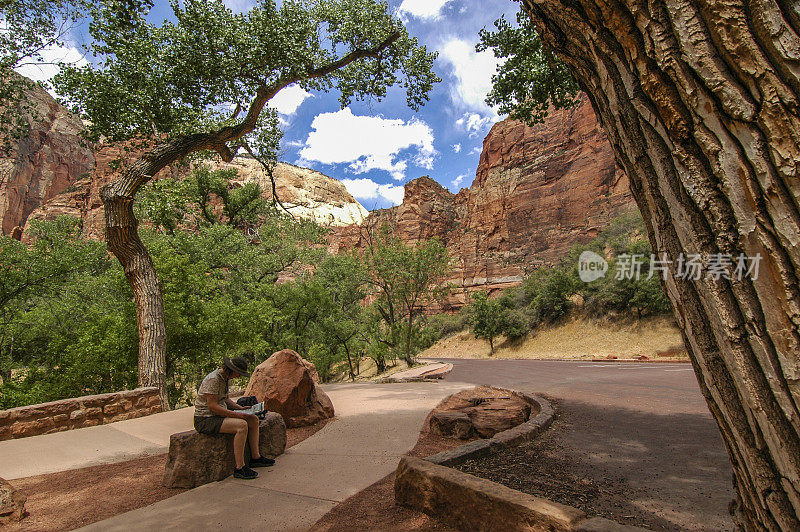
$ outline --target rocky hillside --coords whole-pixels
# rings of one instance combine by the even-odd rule
[[[38,87],[29,92],[29,101],[36,110],[37,120],[29,120],[29,135],[19,142],[13,141],[10,155],[0,154],[0,231],[21,239],[31,220],[54,218],[59,215],[70,215],[82,218],[84,235],[99,239],[104,238],[104,214],[99,192],[103,186],[117,177],[110,164],[123,155],[130,160],[136,152],[124,154],[121,145],[89,146],[80,140],[83,124],[61,106],[44,90]],[[283,204],[299,217],[313,219],[323,225],[336,226],[361,223],[368,213],[347,191],[341,182],[317,172],[279,162],[276,172],[276,191]],[[248,157],[238,157],[231,163],[217,166],[238,168],[241,182],[257,181],[268,197],[272,196],[272,187],[267,175],[256,161]],[[167,170],[159,176],[170,174]]]
[[[368,214],[365,208],[349,194],[342,183],[321,173],[280,162],[276,169],[276,190],[279,198],[287,209],[300,218],[314,219],[322,225],[335,226],[361,223]],[[31,220],[51,219],[64,214],[81,218],[83,222],[83,233],[91,238],[104,239],[104,215],[100,192],[101,187],[116,178],[116,174],[108,164],[119,157],[120,151],[114,146],[103,146],[95,152],[96,165],[91,175],[75,181],[60,193],[45,201],[28,215],[23,234],[27,231]],[[221,163],[217,167],[233,167],[239,170],[239,179],[242,183],[255,181],[260,184],[266,197],[272,197],[270,181],[258,162],[248,157],[237,157],[231,164]],[[164,170],[161,177],[168,174],[170,170]]]
[[[358,201],[353,198],[340,181],[316,171],[280,162],[275,169],[276,191],[278,197],[288,210],[300,218],[311,219],[324,226],[341,226],[362,223],[369,213]],[[224,167],[233,167],[237,169],[242,182],[257,181],[268,197],[272,198],[272,187],[269,177],[257,161],[249,157],[237,157],[232,163],[218,165]]]
[[[317,172],[281,163],[276,170],[278,198],[293,212],[335,228],[328,245],[332,252],[364,246],[362,231],[388,223],[397,236],[410,243],[435,236],[445,243],[455,261],[451,281],[462,288],[496,290],[517,284],[532,268],[557,261],[574,243],[589,241],[623,209],[633,206],[627,178],[616,165],[611,150],[586,97],[576,108],[552,112],[545,123],[532,127],[508,119],[495,125],[486,138],[472,187],[453,194],[427,176],[407,183],[402,205],[369,213],[348,193],[342,183]],[[78,140],[82,125],[41,89],[31,91],[31,101],[39,111],[40,121],[31,124],[29,137],[15,145],[10,157],[0,159],[0,229],[20,239],[31,220],[52,218],[63,213],[82,218],[85,235],[103,239],[103,209],[99,189],[117,176],[109,165],[122,154],[120,146],[104,145],[88,148]],[[242,181],[257,181],[270,196],[272,185],[256,160],[242,157],[227,166],[238,168]],[[447,304],[459,307],[467,297],[461,292]]]
[[[615,163],[612,151],[587,99],[583,97],[578,107],[552,112],[544,123],[529,127],[518,121],[506,120],[496,124],[485,139],[475,180],[470,188],[453,194],[428,177],[419,178],[406,185],[403,204],[371,213],[366,222],[367,227],[376,227],[388,223],[397,236],[408,243],[435,236],[445,243],[455,261],[452,282],[468,289],[502,289],[519,283],[523,275],[540,265],[553,263],[565,254],[574,243],[590,241],[619,212],[634,205],[626,177]],[[363,247],[362,228],[352,226],[335,231],[329,247],[334,253],[342,248]],[[454,306],[462,305],[466,296],[462,292],[447,303]]]
[[[18,238],[29,215],[39,207],[65,190],[81,177],[91,172],[95,164],[94,155],[90,147],[81,143],[79,135],[83,128],[82,123],[54,100],[44,89],[36,86],[28,92],[28,101],[33,111],[21,115],[27,117],[27,133],[21,141],[12,140],[10,153],[0,152],[0,230],[4,234],[13,234]],[[6,135],[5,126],[0,135]],[[18,76],[15,72],[5,74]]]

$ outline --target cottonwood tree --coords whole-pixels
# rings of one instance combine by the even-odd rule
[[[505,312],[507,309],[503,308],[498,300],[489,300],[486,292],[475,292],[472,297],[472,301],[470,306],[472,329],[476,338],[484,338],[489,342],[490,348],[490,356],[494,356],[494,341],[496,337],[502,334],[505,327]]]
[[[800,13],[795,2],[670,0],[601,2],[596,0],[523,0],[528,28],[500,28],[486,42],[501,54],[519,55],[516,83],[501,70],[495,85],[499,98],[514,105],[560,86],[556,56],[589,98],[615,152],[616,159],[627,174],[655,253],[664,253],[673,266],[664,283],[709,408],[721,432],[732,463],[737,499],[731,507],[738,527],[750,530],[800,530],[800,202]],[[674,265],[682,254],[761,257],[758,276],[685,278],[675,275]],[[514,84],[534,86],[515,102]],[[553,55],[550,61],[534,61],[539,46]]]
[[[165,334],[161,290],[152,261],[139,235],[133,204],[137,192],[161,170],[194,154],[212,152],[229,162],[241,148],[263,160],[274,160],[277,149],[277,118],[265,106],[279,91],[294,83],[307,90],[338,90],[343,108],[354,99],[386,97],[388,88],[398,84],[405,90],[408,105],[415,110],[424,104],[437,77],[432,73],[433,55],[417,43],[384,3],[371,0],[286,0],[278,8],[273,0],[263,0],[247,13],[233,14],[220,0],[186,0],[171,2],[174,18],[157,25],[145,20],[146,10],[138,10],[123,19],[112,9],[102,5],[92,10],[90,30],[93,64],[83,67],[66,67],[56,79],[57,89],[90,124],[90,133],[115,141],[154,138],[159,142],[137,159],[120,166],[119,179],[102,189],[108,248],[120,261],[131,286],[136,304],[140,339],[139,364],[140,385],[157,385],[165,396]]]
[[[416,319],[421,316],[425,304],[441,300],[451,288],[443,282],[450,270],[450,260],[446,247],[436,238],[409,245],[385,232],[369,241],[365,257],[368,283],[375,298],[373,305],[384,324],[383,343],[395,354],[399,354],[409,367],[413,364]]]

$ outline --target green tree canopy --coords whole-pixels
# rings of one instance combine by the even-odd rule
[[[521,120],[531,125],[544,120],[551,104],[555,109],[573,107],[577,101],[575,97],[579,89],[578,85],[563,63],[546,47],[542,43],[529,16],[521,9],[516,16],[517,25],[512,24],[502,17],[494,22],[495,31],[483,29],[479,33],[480,41],[476,47],[478,52],[492,49],[496,57],[505,60],[498,67],[497,73],[492,76],[493,87],[486,99],[487,104],[498,108],[499,112],[509,114],[510,118]]]
[[[234,13],[219,0],[189,0],[171,2],[175,19],[158,25],[148,22],[143,11],[133,11],[130,23],[122,24],[115,11],[103,6],[92,9],[91,48],[96,63],[82,67],[66,66],[54,82],[60,91],[72,104],[73,108],[91,121],[90,130],[95,137],[101,134],[117,141],[160,134],[175,136],[226,131],[202,147],[226,153],[225,142],[238,140],[241,133],[249,133],[248,144],[261,155],[273,155],[277,146],[275,114],[263,111],[265,103],[281,89],[295,82],[306,90],[339,90],[342,107],[355,98],[385,97],[388,87],[399,83],[406,91],[408,105],[416,109],[428,99],[427,94],[438,79],[431,70],[435,56],[418,43],[390,12],[386,3],[369,0],[289,0],[278,5],[272,0],[263,0],[247,13]]]
[[[385,329],[384,344],[397,353],[402,353],[402,357],[410,367],[413,362],[413,354],[416,329],[414,320],[421,314],[424,304],[443,298],[451,288],[443,283],[450,269],[449,256],[446,248],[436,237],[412,246],[384,234],[374,239],[365,258],[368,272],[368,282],[371,286],[375,297],[374,307],[383,322]]]
[[[355,99],[384,98],[390,86],[398,85],[404,89],[408,105],[415,110],[424,103],[438,78],[432,71],[435,56],[410,36],[400,20],[391,13],[386,3],[373,0],[285,0],[278,6],[274,0],[262,0],[246,13],[235,14],[220,0],[172,0],[173,19],[156,24],[147,21],[146,10],[129,10],[121,17],[119,8],[102,3],[91,8],[90,45],[93,63],[82,67],[66,65],[54,81],[57,91],[66,97],[73,109],[89,120],[91,137],[104,136],[115,141],[149,140],[158,144],[135,161],[122,165],[120,179],[102,189],[109,249],[120,261],[133,290],[141,334],[139,347],[140,385],[157,385],[166,404],[166,335],[163,299],[155,267],[140,236],[132,202],[138,191],[164,168],[195,154],[215,153],[228,162],[243,148],[270,170],[276,159],[280,133],[275,112],[265,106],[282,89],[294,83],[307,90],[338,90],[343,108]]]
[[[71,33],[92,8],[104,10],[117,27],[128,27],[141,11],[153,5],[151,0],[98,0],[94,2],[87,0],[0,0],[0,82],[0,143],[0,148],[6,151],[11,148],[11,138],[22,138],[27,132],[28,120],[33,121],[37,120],[35,108],[27,102],[26,93],[35,84],[29,79],[10,73],[14,69],[32,65],[43,66],[48,64],[42,54],[45,50],[64,46],[69,39]]]

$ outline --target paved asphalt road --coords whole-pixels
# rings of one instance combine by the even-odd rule
[[[455,367],[446,381],[486,384],[545,394],[554,399],[563,420],[553,425],[571,461],[601,482],[605,478],[622,479],[622,484],[631,495],[631,505],[648,516],[655,529],[729,530],[733,527],[726,507],[734,495],[731,485],[731,469],[723,443],[698,387],[690,364],[604,363],[524,360],[450,360]]]

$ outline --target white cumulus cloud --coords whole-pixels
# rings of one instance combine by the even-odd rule
[[[470,137],[474,138],[495,121],[492,117],[483,116],[477,113],[470,113],[468,112],[456,121],[456,125],[464,128],[468,132]]]
[[[349,107],[339,111],[321,114],[315,117],[303,149],[299,153],[302,165],[314,161],[326,164],[337,164],[348,163],[351,170],[357,174],[375,170],[383,170],[388,172],[397,180],[403,180],[408,163],[412,162],[421,168],[432,169],[434,159],[437,153],[433,146],[434,136],[431,128],[423,121],[412,119],[407,122],[401,119],[388,119],[378,116],[362,116],[354,115]]]
[[[286,87],[276,94],[267,104],[279,113],[286,116],[293,115],[304,101],[314,96],[297,85],[293,84]]]
[[[15,68],[18,73],[35,81],[48,81],[60,71],[59,62],[71,64],[78,66],[86,66],[88,62],[81,51],[74,46],[66,45],[64,46],[49,46],[43,49],[38,56],[27,60],[22,64]]]
[[[491,51],[475,52],[474,44],[459,38],[452,38],[443,44],[439,49],[441,59],[450,66],[454,80],[451,90],[451,96],[456,103],[465,108],[497,120],[497,114],[483,101],[492,88],[491,77],[496,71],[498,60]]]
[[[441,11],[444,6],[452,0],[403,0],[398,10],[399,13],[409,15],[423,19],[437,19],[441,17]]]
[[[342,179],[341,181],[351,195],[358,199],[363,200],[377,199],[382,198],[395,205],[402,203],[404,195],[404,187],[390,184],[379,184],[367,178],[359,178],[357,179]]]
[[[452,181],[452,185],[457,188],[461,186],[462,181],[468,176],[466,174],[462,174],[458,176]]]
[[[460,153],[461,149],[462,148],[460,143],[459,143],[452,145],[452,148],[455,153]]]

